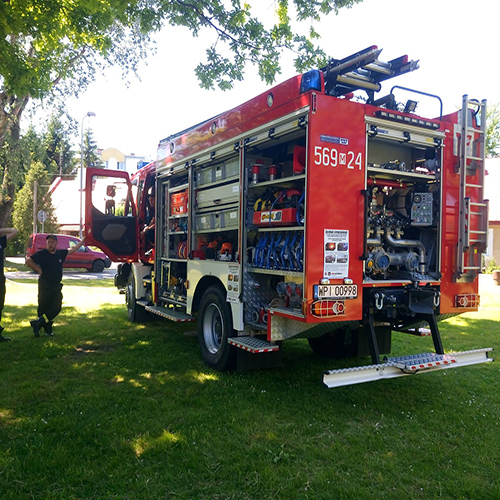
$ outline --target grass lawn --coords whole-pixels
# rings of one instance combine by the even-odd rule
[[[0,344],[0,498],[5,499],[326,499],[500,499],[500,366],[497,362],[328,390],[321,385],[322,371],[360,364],[357,360],[330,361],[315,356],[304,339],[283,344],[284,368],[238,373],[217,373],[205,367],[199,356],[194,324],[178,325],[158,319],[144,325],[127,323],[124,298],[111,288],[64,286],[64,309],[56,321],[54,338],[35,339],[28,324],[36,312],[36,284],[7,282],[7,304],[2,322],[13,341]],[[490,287],[482,293],[482,310],[440,324],[445,350],[450,351],[499,346],[500,332],[500,287]],[[394,333],[393,354],[432,351],[432,339]]]

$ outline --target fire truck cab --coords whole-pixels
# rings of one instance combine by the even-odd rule
[[[282,341],[305,336],[314,351],[332,357],[371,355],[372,365],[326,372],[322,381],[329,387],[489,361],[489,349],[445,355],[438,328],[438,321],[479,307],[478,282],[487,229],[487,201],[483,199],[486,102],[471,101],[464,95],[462,110],[444,117],[440,98],[395,85],[387,96],[374,98],[384,80],[415,70],[419,65],[405,56],[386,62],[379,61],[380,50],[375,45],[341,60],[332,59],[327,67],[294,77],[238,107],[160,141],[156,163],[146,166],[129,181],[125,173],[89,169],[87,173],[86,206],[87,242],[100,247],[115,261],[121,261],[115,285],[125,288],[129,319],[139,321],[149,312],[176,321],[198,320],[198,336],[202,357],[209,366],[219,370],[279,365]],[[381,354],[390,353],[392,333],[431,334],[435,352],[381,361]],[[141,230],[148,220],[146,194],[152,186],[156,187],[155,244],[149,249]],[[425,118],[415,114],[416,98],[435,99],[438,117]],[[401,104],[396,100],[399,92],[416,96]],[[365,92],[363,100],[354,100],[353,92]]]

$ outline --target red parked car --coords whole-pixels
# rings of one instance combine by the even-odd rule
[[[111,260],[102,252],[92,250],[84,245],[77,251],[67,257],[62,268],[83,268],[97,272],[103,272],[105,268],[109,268],[111,264]],[[26,258],[30,257],[35,253],[42,249],[46,248],[46,241],[47,233],[37,233],[30,236],[26,252]],[[81,240],[76,237],[68,235],[56,235],[58,240],[57,249],[67,249],[79,243]]]

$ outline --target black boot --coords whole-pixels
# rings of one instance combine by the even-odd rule
[[[45,325],[45,321],[43,317],[44,316],[41,316],[35,320],[32,320],[30,323],[33,329],[33,332],[36,338],[40,336],[39,332],[41,328]]]
[[[46,321],[44,327],[45,331],[45,335],[49,336],[53,336],[53,330],[52,328],[53,322],[51,321],[47,322]]]
[[[0,326],[0,342],[4,342],[12,340],[8,337],[4,337],[2,334],[2,333],[4,330],[4,328]]]

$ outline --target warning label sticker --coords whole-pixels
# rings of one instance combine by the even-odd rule
[[[335,279],[338,278],[344,278],[348,276],[349,260],[349,230],[344,230],[324,229],[324,277]]]

